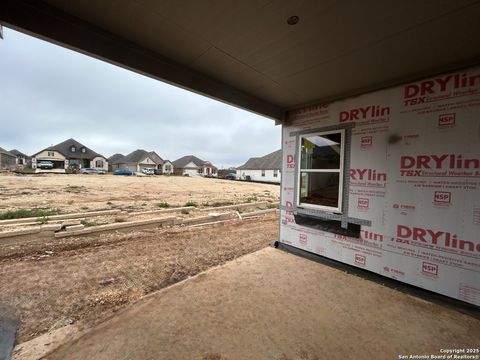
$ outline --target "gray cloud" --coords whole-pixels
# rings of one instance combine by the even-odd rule
[[[9,149],[16,148],[29,154],[72,137],[105,156],[118,152],[126,154],[138,148],[157,151],[162,157],[173,160],[183,155],[194,154],[219,166],[231,166],[240,165],[252,156],[261,156],[280,148],[280,128],[271,120],[195,94],[28,36],[5,28],[5,39],[0,41],[0,146]]]

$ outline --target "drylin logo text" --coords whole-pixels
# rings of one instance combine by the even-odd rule
[[[401,156],[400,161],[400,176],[439,177],[480,177],[480,158],[466,158],[461,154],[430,154],[432,155]]]
[[[352,109],[348,111],[343,111],[339,113],[339,121],[342,122],[363,120],[379,118],[383,117],[384,119],[390,115],[390,107],[386,106],[384,107],[377,105],[371,105],[369,106]]]
[[[479,91],[480,83],[480,75],[469,75],[465,73],[457,73],[455,74],[449,75],[407,85],[404,88],[404,92],[403,97],[405,106],[409,106],[444,100],[453,97],[468,96],[476,93]]]

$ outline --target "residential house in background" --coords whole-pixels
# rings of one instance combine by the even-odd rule
[[[281,183],[281,174],[282,152],[283,151],[279,150],[261,157],[257,157],[251,158],[244,164],[238,167],[237,168],[236,173],[237,179],[251,181],[278,183]]]
[[[202,160],[195,156],[191,155],[188,155],[173,161],[174,169],[175,174],[180,175],[196,176],[217,177],[217,169],[211,162]]]
[[[43,161],[53,163],[53,170],[57,172],[63,172],[67,169],[96,168],[104,169],[106,172],[108,169],[108,160],[102,155],[95,152],[72,138],[63,142],[44,149],[38,152],[32,156],[32,168],[38,168],[38,163]]]
[[[15,155],[16,157],[16,163],[17,167],[21,168],[26,167],[31,167],[31,157],[23,153],[16,149],[12,149],[14,150],[10,150],[10,153]]]
[[[0,147],[0,169],[14,169],[16,166],[16,156],[10,152]]]
[[[116,153],[108,158],[108,171],[112,172],[112,171],[116,169],[115,167],[114,169],[114,164],[118,164],[117,163],[120,159],[124,157],[124,155],[119,153]]]
[[[142,149],[138,149],[125,156],[121,157],[117,159],[112,162],[112,170],[122,169],[123,170],[129,170],[135,172],[141,172],[144,168],[161,169],[164,162],[162,158],[158,154],[153,151],[147,151]]]
[[[168,160],[164,160],[164,162],[162,166],[162,174],[169,175],[173,174],[174,172],[174,167],[173,163]]]

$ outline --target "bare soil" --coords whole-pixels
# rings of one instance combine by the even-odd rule
[[[102,233],[94,235],[60,239],[56,238],[14,242],[10,238],[0,241],[0,304],[14,312],[20,317],[21,323],[17,337],[17,344],[73,323],[80,330],[103,320],[119,309],[147,294],[177,282],[212,267],[267,246],[278,237],[278,218],[274,213],[255,219],[194,228],[176,226],[165,228],[154,226]],[[188,202],[197,204],[198,208],[216,206],[226,203],[240,203],[260,201],[278,202],[279,187],[274,185],[240,182],[214,179],[158,176],[142,177],[71,175],[32,175],[26,176],[0,175],[0,211],[45,207],[58,209],[62,214],[115,208],[128,211],[160,210],[159,203],[167,203],[171,206],[184,206]],[[118,216],[87,219],[98,224],[125,220],[125,212]],[[197,209],[188,214],[175,214],[184,217],[200,215]]]
[[[37,207],[46,207],[59,210],[63,213],[69,213],[107,209],[119,209],[133,211],[159,210],[158,204],[165,203],[173,207],[184,206],[189,202],[193,202],[200,206],[209,206],[215,203],[240,203],[262,201],[279,201],[279,185],[265,184],[196,177],[166,176],[148,176],[138,177],[134,176],[46,174],[28,175],[10,175],[0,174],[0,212],[19,209],[29,209]]]
[[[16,310],[21,319],[17,342],[23,342],[53,329],[72,323],[88,326],[106,317],[123,306],[134,301],[147,294],[177,282],[212,267],[267,246],[277,238],[278,224],[276,217],[271,216],[264,219],[197,228],[150,229],[133,231],[125,234],[103,234],[99,236],[63,240],[52,246],[32,248],[21,257],[0,259],[0,302]],[[252,227],[258,231],[252,232]]]

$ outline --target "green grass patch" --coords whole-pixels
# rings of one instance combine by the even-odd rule
[[[186,209],[182,209],[181,212],[183,214],[189,214],[189,211]]]
[[[36,208],[32,209],[25,209],[11,210],[1,213],[0,214],[0,220],[4,220],[15,219],[35,217],[38,218],[45,218],[49,216],[59,214],[60,211],[58,209],[42,208]]]
[[[258,200],[258,198],[256,197],[248,197],[246,200],[247,203],[257,202]]]
[[[193,201],[190,201],[186,202],[184,206],[188,207],[190,206],[195,207],[199,206],[197,205],[199,204]]]
[[[23,169],[22,170],[22,174],[33,174],[35,173],[35,169],[31,168],[25,168]]]
[[[157,206],[157,207],[162,208],[170,208],[170,204],[169,204],[166,202],[160,202],[162,203],[158,203]]]

